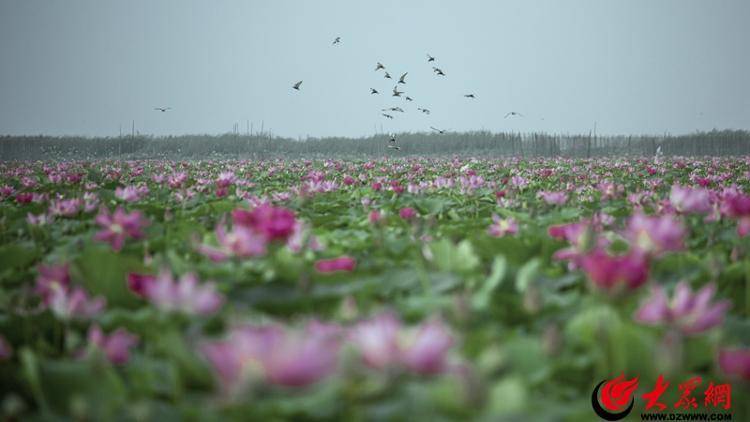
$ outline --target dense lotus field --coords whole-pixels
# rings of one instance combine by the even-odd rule
[[[748,416],[750,368],[750,159],[600,159],[596,160],[419,158],[364,161],[132,161],[0,163],[0,411],[4,420],[59,417],[90,420],[595,420],[591,392],[602,379],[637,378],[636,411],[640,412],[659,375],[671,385],[661,398],[669,412],[679,410],[680,384],[697,375],[703,382],[693,392],[699,411],[714,411],[703,399],[709,384],[730,384],[734,421]]]

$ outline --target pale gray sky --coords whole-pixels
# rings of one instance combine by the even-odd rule
[[[430,125],[457,130],[587,132],[596,120],[600,133],[681,133],[714,128],[750,129],[750,0],[485,0],[437,1],[389,0],[367,1],[343,0],[301,1],[282,0],[212,1],[170,0],[0,0],[0,134],[46,134],[117,135],[119,124],[128,129],[133,118],[140,132],[158,134],[217,133],[229,132],[236,121],[244,132],[246,119],[284,136],[368,135],[382,123],[385,131],[428,131]],[[407,84],[401,87],[415,100],[412,104],[390,96],[394,83],[373,70],[377,61],[382,61],[394,77],[408,71]],[[379,109],[395,105],[407,110],[390,121],[382,117]],[[425,59],[429,52],[448,76],[438,79]],[[508,111],[522,112],[525,118],[503,119]],[[175,110],[162,114],[152,108],[169,105]],[[291,84],[304,79],[300,92],[292,91]],[[431,109],[429,117],[415,110],[418,106]],[[476,101],[463,98],[464,93],[476,93]],[[341,45],[330,45],[335,36],[342,36]],[[381,95],[369,95],[370,86],[381,91]]]

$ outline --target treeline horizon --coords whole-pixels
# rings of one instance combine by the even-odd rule
[[[60,136],[0,136],[0,160],[86,160],[114,158],[119,159],[196,159],[219,158],[257,159],[278,158],[316,158],[427,155],[453,155],[539,157],[558,157],[585,158],[615,156],[654,156],[658,151],[665,156],[711,156],[750,155],[750,130],[717,130],[678,135],[625,135],[567,134],[492,132],[482,130],[466,132],[408,132],[395,134],[399,150],[388,148],[390,136],[383,134],[357,138],[331,137],[296,139],[277,136],[265,133],[248,134],[232,133],[217,135],[184,135],[174,136],[132,135],[109,137]]]

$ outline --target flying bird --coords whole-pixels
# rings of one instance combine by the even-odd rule
[[[378,62],[377,61],[377,65],[375,71],[377,71],[381,69],[385,69],[385,67],[382,63]]]
[[[439,76],[445,76],[445,73],[440,69],[436,67],[433,67],[433,71]]]
[[[417,110],[429,115],[430,114],[430,110],[429,109],[421,108],[417,108]]]
[[[406,101],[413,101],[413,99],[411,97],[407,96],[405,98]]]
[[[403,113],[404,111],[402,108],[398,107],[392,107],[388,109],[390,110],[388,111],[401,112]]]
[[[434,57],[429,54],[427,54],[428,62],[433,62],[435,61],[435,57]]]
[[[465,94],[464,97],[474,99],[477,97],[473,94]]]
[[[299,81],[293,85],[293,89],[298,90],[299,90],[301,85],[303,81],[301,80]]]
[[[399,97],[404,93],[403,91],[399,91],[397,90],[397,86],[394,86],[393,91],[392,97],[393,96]]]
[[[389,119],[393,119],[393,116],[385,113],[382,113],[382,117],[383,116]]]
[[[377,89],[371,88],[370,87],[371,93],[372,94],[379,94],[379,91],[375,90]]]
[[[391,149],[399,150],[401,149],[400,146],[394,145],[389,145],[388,148]]]
[[[392,79],[391,75],[386,71],[384,77],[384,78],[391,79]]]
[[[445,130],[443,130],[436,128],[432,126],[430,126],[431,129],[439,133],[440,134],[444,134],[445,132]]]
[[[159,110],[157,111],[165,112],[172,109],[170,108],[172,107],[155,107],[154,110]]]
[[[403,84],[405,84],[405,77],[407,76],[408,72],[407,72],[400,76],[398,83]]]
[[[336,37],[333,42],[332,45],[335,45],[340,43],[341,41],[341,37]]]
[[[392,144],[396,144],[396,139],[395,134],[391,134],[390,136],[389,143]]]
[[[512,112],[507,113],[504,118],[507,118],[511,116],[525,117],[522,114],[514,111],[510,111]]]

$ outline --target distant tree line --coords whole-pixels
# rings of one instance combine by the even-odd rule
[[[534,133],[493,133],[488,131],[431,133],[402,133],[396,135],[398,150],[388,148],[389,135],[377,135],[361,138],[328,137],[299,140],[262,134],[244,135],[236,133],[220,135],[150,136],[90,137],[0,136],[0,160],[70,160],[116,158],[162,158],[185,159],[229,158],[261,159],[279,157],[300,158],[429,155],[454,155],[540,157],[554,157],[653,156],[660,146],[663,155],[703,156],[750,155],[750,132],[738,130],[715,130],[683,135],[598,136],[590,133],[581,135]]]

